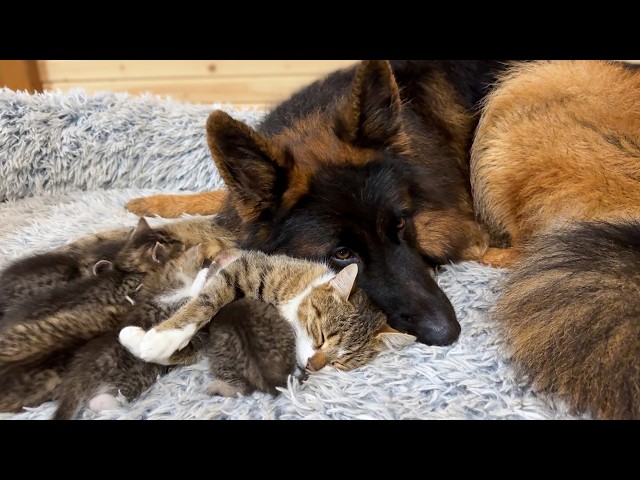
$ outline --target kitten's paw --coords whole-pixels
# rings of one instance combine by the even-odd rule
[[[122,329],[119,334],[119,340],[122,345],[133,355],[141,359],[140,352],[140,348],[141,344],[146,332],[139,327],[135,326],[129,326]]]
[[[209,385],[207,389],[207,393],[212,396],[233,397],[239,395],[243,395],[242,389],[236,387],[225,381],[216,379],[212,381]]]
[[[196,329],[195,325],[188,325],[183,329],[168,329],[159,331],[154,328],[148,331],[144,336],[140,345],[140,358],[148,362],[157,363],[163,365],[170,365],[174,363],[169,360],[173,353],[185,347],[195,334]]]
[[[119,407],[119,403],[117,399],[112,395],[104,393],[94,397],[90,400],[88,405],[91,410],[95,412],[100,412],[104,410],[111,410]]]

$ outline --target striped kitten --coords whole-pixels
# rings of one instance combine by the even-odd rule
[[[137,291],[141,283],[146,284],[148,274],[163,268],[166,262],[180,254],[187,247],[206,240],[209,255],[234,245],[226,231],[216,226],[207,218],[185,219],[153,228],[142,217],[134,229],[119,229],[87,236],[49,252],[35,255],[17,261],[0,274],[0,278],[6,280],[0,287],[3,299],[9,298],[6,314],[0,317],[0,411],[18,411],[25,406],[34,406],[52,399],[52,392],[64,376],[74,352],[86,342],[121,327],[123,317],[133,308],[131,304],[144,298],[145,289]]]
[[[53,419],[73,419],[86,402],[92,410],[99,411],[109,408],[114,408],[119,404],[116,398],[119,392],[130,401],[136,398],[151,386],[158,376],[166,374],[170,368],[166,366],[145,362],[134,356],[118,341],[118,328],[91,340],[76,351],[69,367],[69,371],[64,377],[54,393],[54,398],[58,403]],[[142,292],[142,298],[122,320],[121,326],[134,325],[141,328],[148,329],[168,318],[190,299],[196,296],[205,284],[207,269],[202,267],[203,257],[199,246],[194,246],[175,259],[170,260],[162,269],[146,276]],[[198,352],[194,347],[193,357],[183,357],[182,362],[187,364],[199,359]]]
[[[328,365],[343,370],[351,370],[371,361],[379,352],[391,348],[400,348],[414,341],[416,337],[398,332],[388,326],[385,316],[375,308],[360,290],[352,291],[357,274],[357,265],[349,265],[337,274],[324,264],[280,255],[268,255],[261,252],[236,250],[236,255],[225,259],[225,268],[212,264],[207,282],[198,296],[179,309],[172,317],[147,331],[135,326],[124,328],[119,335],[121,343],[135,355],[147,361],[167,365],[180,362],[180,357],[192,355],[193,346],[188,344],[195,334],[212,320],[221,308],[237,299],[248,298],[272,304],[291,329],[294,339],[293,364],[288,374],[296,367],[310,371],[317,371]],[[210,328],[210,340],[216,348],[209,348],[211,368],[216,378],[210,388],[209,393],[228,396],[248,393],[256,389],[273,392],[273,387],[282,384],[282,378],[268,379],[259,370],[269,366],[269,355],[249,350],[259,330],[254,322],[274,322],[274,317],[267,315],[245,321],[244,326],[225,321],[226,328],[247,329],[236,333],[237,338],[246,337],[243,343],[224,341],[216,334],[216,318]],[[249,355],[260,356],[260,362],[237,361],[239,352],[242,359]],[[259,339],[261,346],[273,341],[268,329],[263,329],[269,335]]]

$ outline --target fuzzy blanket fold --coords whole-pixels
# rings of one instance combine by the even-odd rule
[[[217,105],[189,105],[149,96],[133,97],[122,94],[88,95],[81,91],[32,95],[0,89],[0,267],[30,252],[46,250],[91,233],[135,224],[137,218],[122,207],[132,197],[168,192],[195,192],[222,186],[206,145],[203,125],[212,108],[223,108],[238,119],[254,125],[264,113]],[[351,372],[316,372],[302,385],[293,379],[277,398],[261,393],[235,398],[211,398],[204,392],[210,377],[205,362],[173,370],[138,399],[123,402],[119,408],[96,414],[85,408],[79,416],[86,419],[538,419],[573,418],[562,405],[539,397],[513,376],[501,341],[487,315],[501,271],[469,262],[443,267],[437,279],[455,307],[462,326],[461,339],[451,347],[433,347],[417,344],[398,352],[385,352],[369,365]],[[15,414],[0,414],[5,419],[48,419],[54,411],[53,402]],[[150,219],[152,226],[166,220]]]

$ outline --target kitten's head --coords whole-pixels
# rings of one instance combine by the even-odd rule
[[[235,248],[229,248],[217,249],[208,244],[196,244],[180,254],[176,257],[169,260],[156,276],[159,278],[158,283],[163,284],[167,288],[178,288],[192,284],[204,269],[208,270],[201,280],[203,286],[210,271],[217,271],[224,266],[234,260],[239,256],[239,251]]]
[[[356,264],[351,264],[343,269],[329,281],[313,288],[310,294],[303,299],[298,309],[298,317],[304,330],[296,340],[296,353],[298,363],[311,371],[316,371],[328,365],[344,371],[351,370],[367,363],[384,350],[401,348],[414,342],[417,337],[399,332],[388,325],[386,317],[378,308],[374,306],[363,291],[354,287],[358,269]]]
[[[158,267],[165,265],[168,261],[177,257],[184,251],[184,245],[166,233],[158,229],[151,228],[145,218],[141,217],[137,225],[129,234],[123,246],[116,256],[113,263],[116,268],[128,272],[145,273],[159,269]]]

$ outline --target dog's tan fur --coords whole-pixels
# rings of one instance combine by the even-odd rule
[[[499,88],[487,97],[472,149],[471,179],[476,212],[494,234],[506,234],[510,237],[512,250],[505,252],[489,251],[485,260],[496,266],[510,266],[517,259],[520,248],[534,236],[564,222],[578,220],[609,220],[617,218],[640,218],[640,163],[635,155],[640,141],[640,76],[615,62],[595,61],[540,61],[517,66],[504,76]]]
[[[562,397],[575,412],[589,412],[597,418],[640,418],[640,308],[637,301],[640,285],[637,246],[633,244],[640,217],[640,74],[612,61],[541,61],[514,67],[487,98],[472,150],[471,177],[476,211],[495,237],[508,236],[512,248],[488,250],[483,261],[496,266],[512,267],[491,314],[509,342],[514,366],[538,389]]]

